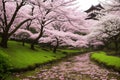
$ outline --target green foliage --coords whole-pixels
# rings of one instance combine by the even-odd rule
[[[11,68],[11,64],[9,63],[10,61],[8,58],[9,56],[5,54],[3,54],[4,52],[0,50],[0,79],[3,80],[8,76],[10,72],[9,71]]]
[[[31,27],[28,29],[33,33],[37,33],[36,29]]]
[[[116,70],[120,71],[120,57],[113,56],[109,56],[105,54],[107,53],[100,51],[102,52],[94,52],[91,56],[92,59],[107,66],[108,67],[114,68]]]

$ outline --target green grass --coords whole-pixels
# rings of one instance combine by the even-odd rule
[[[75,50],[73,49],[69,50],[71,49],[67,49],[63,50],[60,51],[64,52],[71,53],[82,52],[79,50]]]
[[[107,66],[108,67],[114,68],[116,70],[120,71],[120,57],[113,56],[109,56],[105,54],[107,53],[100,51],[102,52],[95,52],[91,55],[91,59],[92,59]]]
[[[9,58],[11,65],[12,63],[12,68],[15,69],[27,68],[29,66],[34,66],[36,64],[40,64],[48,62],[54,60],[61,58],[65,56],[66,56],[66,55],[59,52],[55,53],[52,53],[52,51],[45,51],[39,48],[35,48],[37,49],[35,51],[30,49],[29,46],[29,44],[24,45],[26,46],[21,46],[23,45],[19,42],[11,41],[9,41],[9,45],[7,46],[10,46],[6,49],[4,49],[0,47],[0,54],[7,56],[7,58]]]
[[[88,50],[86,49],[81,49],[83,48],[79,49],[63,49],[59,51],[63,51],[61,52],[65,53],[68,55],[72,55],[70,56],[80,54],[83,53],[84,53]]]

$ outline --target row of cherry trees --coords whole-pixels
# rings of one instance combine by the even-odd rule
[[[75,11],[75,8],[70,8],[75,4],[75,0],[0,0],[0,31],[1,37],[2,39],[0,45],[4,48],[8,48],[7,43],[9,39],[12,39],[19,40],[23,41],[23,46],[25,42],[29,42],[31,45],[31,49],[35,49],[35,44],[42,43],[46,43],[54,47],[53,51],[56,52],[56,49],[60,46],[64,46],[81,47],[85,47],[103,45],[107,45],[112,42],[115,43],[116,49],[116,53],[120,45],[116,44],[120,41],[119,33],[120,35],[119,28],[120,26],[119,21],[120,23],[119,15],[120,13],[119,2],[115,1],[113,6],[113,4],[111,4],[107,5],[107,9],[101,11],[100,13],[104,14],[104,16],[102,15],[98,21],[94,20],[85,20],[86,16],[85,12],[81,12]],[[114,15],[111,14],[115,13],[114,14]]]
[[[67,45],[76,47],[87,46],[87,42],[83,36],[81,34],[84,32],[86,34],[88,30],[86,27],[85,20],[84,21],[85,16],[84,13],[76,12],[74,8],[73,10],[70,6],[74,5],[75,4],[75,0],[0,0],[0,29],[1,37],[2,39],[0,44],[3,48],[7,48],[8,47],[7,43],[9,39],[22,40],[24,46],[24,42],[28,41],[29,40],[30,45],[31,43],[31,49],[32,49],[36,48],[33,46],[38,43],[50,43],[50,44],[55,46],[54,48],[54,52],[56,52],[56,48],[60,45],[61,46],[65,46]],[[83,31],[82,32],[82,33],[79,32]]]

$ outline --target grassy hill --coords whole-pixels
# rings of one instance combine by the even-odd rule
[[[24,45],[26,46],[21,46],[23,45],[19,42],[11,41],[9,41],[9,45],[7,46],[10,46],[6,49],[0,47],[0,54],[5,55],[6,55],[9,60],[9,62],[12,66],[13,69],[24,69],[29,67],[33,67],[37,64],[40,64],[48,62],[59,59],[66,56],[66,54],[65,54],[60,51],[56,53],[54,53],[51,51],[42,50],[41,48],[36,47],[36,50],[31,50],[29,46],[29,44]],[[78,50],[70,51],[72,50],[68,50],[65,52],[78,52]]]
[[[11,63],[13,68],[17,68],[18,69],[23,68],[27,68],[29,66],[34,66],[35,64],[39,64],[51,61],[52,60],[58,59],[65,56],[65,54],[59,53],[61,52],[55,54],[50,51],[45,51],[39,48],[36,48],[36,50],[32,50],[30,49],[28,43],[26,46],[22,46],[21,43],[12,41],[9,42],[9,47],[6,49],[1,48],[0,50],[0,54],[4,54],[8,56],[7,58],[9,58],[10,62]]]

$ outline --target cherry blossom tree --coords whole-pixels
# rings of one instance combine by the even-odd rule
[[[104,17],[103,17],[99,23],[97,25],[95,30],[93,31],[95,32],[94,35],[95,36],[97,40],[102,41],[105,45],[112,44],[110,43],[114,44],[115,48],[114,46],[117,55],[118,52],[120,39],[120,18],[118,16],[112,15],[108,15]]]
[[[100,12],[101,14],[105,14],[103,15],[101,15],[101,17],[105,15],[112,14],[116,15],[120,15],[120,1],[118,0],[109,0],[107,1],[101,2],[102,6],[103,5],[105,9]]]
[[[54,46],[52,47],[58,46],[56,47],[62,46],[73,47],[75,48],[88,47],[87,45],[88,43],[86,37],[84,37],[85,35],[89,33],[89,29],[88,22],[86,24],[86,20],[83,19],[85,19],[85,15],[82,15],[85,13],[79,13],[79,15],[75,14],[77,15],[77,17],[74,23],[70,23],[69,21],[64,21],[66,22],[61,21],[57,20],[59,21],[54,21],[53,23],[48,25],[49,26],[46,26],[44,30],[45,30],[45,31],[41,39],[39,39],[39,43],[49,43],[47,44]],[[72,20],[74,16],[72,14]],[[56,44],[57,43],[59,44]]]
[[[33,39],[31,43],[31,49],[34,49],[34,46],[37,42],[38,44],[38,41],[42,36],[44,32],[44,28],[55,21],[59,21],[64,22],[69,21],[70,23],[72,19],[73,20],[72,18],[68,18],[70,17],[66,15],[69,14],[68,9],[67,9],[71,4],[73,1],[76,1],[74,0],[67,0],[69,1],[63,0],[59,0],[53,1],[49,0],[43,1],[45,0],[41,1],[43,0],[40,1],[38,0],[36,2],[32,2],[36,5],[36,10],[35,10],[37,15],[38,13],[36,20],[38,26],[39,24],[38,28],[39,26],[39,31],[38,36],[35,36],[37,37]]]
[[[54,22],[56,23],[52,24],[52,26],[54,29],[55,30],[62,31],[66,32],[68,30],[65,29],[65,25],[64,24],[59,22]],[[60,44],[62,40],[60,37],[61,36],[55,36],[54,34],[55,42],[57,43],[54,43],[54,47],[53,52],[56,53],[56,51]]]
[[[110,3],[106,3],[107,7],[108,7],[107,11],[111,12],[111,11],[115,12],[116,10],[116,12],[119,11],[120,11],[120,1],[118,0],[111,0],[111,2]]]
[[[65,27],[67,26],[69,26],[64,24],[66,23],[56,22],[55,21],[52,25],[53,28],[48,29],[47,27],[45,30],[45,32],[42,38],[40,40],[39,38],[39,43],[47,43],[51,46],[53,47],[53,52],[55,53],[57,49],[57,48],[62,46],[63,47],[67,46],[68,47],[72,47],[76,48],[87,47],[87,43],[88,45],[87,41],[84,36],[78,35],[80,34],[77,34],[73,33],[77,31],[76,30],[72,28],[72,33],[70,27]],[[68,25],[70,26],[72,26],[72,25]]]
[[[18,39],[18,38],[23,41],[23,45],[26,38],[30,38],[31,40],[31,49],[34,49],[34,45],[39,42],[40,39],[44,37],[44,33],[46,36],[46,31],[48,31],[46,39],[49,37],[51,37],[50,39],[51,45],[58,47],[59,44],[64,46],[67,45],[76,47],[86,46],[87,42],[86,43],[85,37],[83,40],[83,35],[85,35],[89,33],[89,29],[90,28],[86,27],[87,23],[85,25],[85,19],[84,21],[85,16],[79,12],[76,12],[74,8],[73,10],[71,7],[73,4],[75,0],[28,0],[7,0],[9,1],[2,0],[2,4],[0,8],[1,8],[0,15],[0,28],[2,36],[1,45],[3,47],[7,47],[7,42],[9,38],[13,38]],[[51,26],[54,29],[52,30],[51,31]],[[52,36],[50,35],[48,34],[52,34]],[[60,23],[55,23],[58,22]],[[12,11],[11,9],[12,7]],[[84,42],[85,40],[85,44]],[[79,45],[80,43],[81,45]],[[51,32],[52,31],[54,32]]]
[[[7,48],[7,42],[11,35],[17,31],[22,25],[31,20],[31,18],[32,18],[30,14],[24,13],[25,9],[29,10],[30,8],[30,5],[28,5],[28,0],[1,0],[1,4],[0,7],[1,5],[0,12],[0,27],[2,36],[1,45],[2,47]],[[27,8],[28,6],[29,8]]]
[[[30,36],[33,34],[29,31],[24,29],[20,29],[12,35],[11,38],[12,39],[20,41],[22,41],[22,45],[24,46],[26,41],[27,43],[30,39]]]
[[[61,47],[63,43],[64,44],[65,35],[64,35],[66,32],[67,31],[64,26],[63,23],[56,22],[58,23],[54,22],[56,23],[52,24],[52,26],[54,29],[53,30],[45,29],[45,33],[41,39],[39,39],[39,43],[47,43],[50,48],[51,49],[52,49],[55,54],[57,49],[60,45]]]

